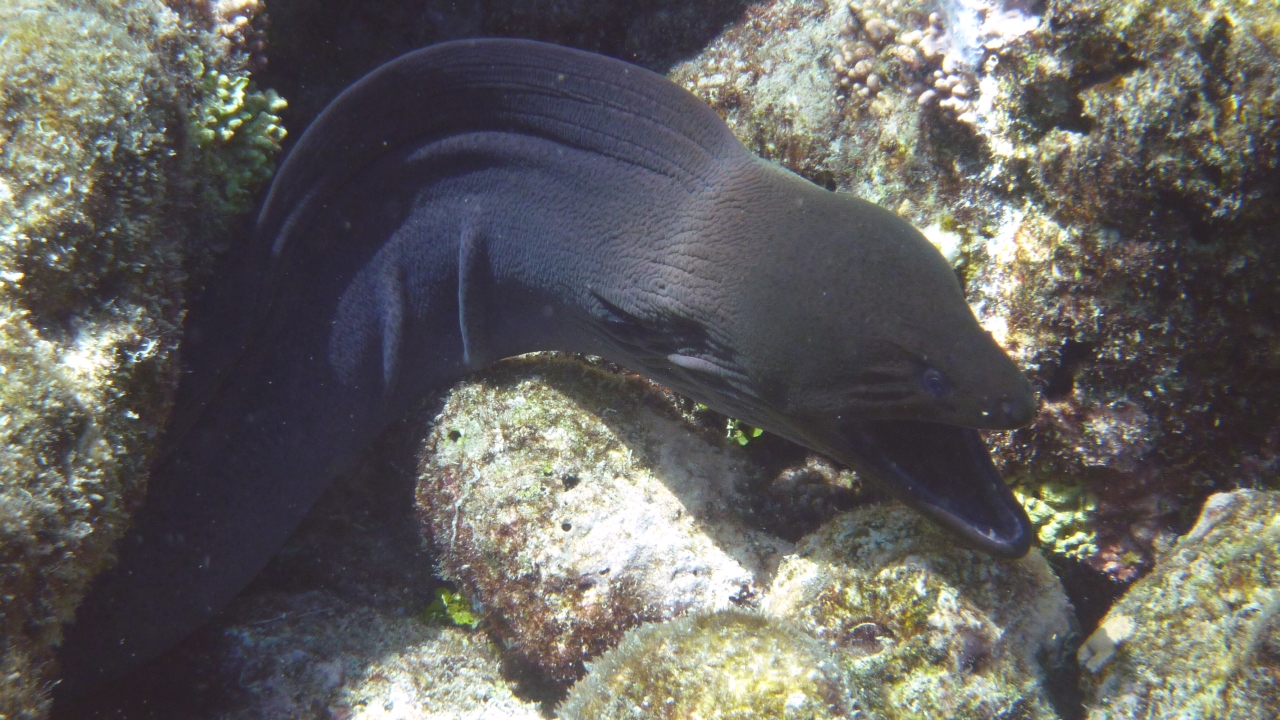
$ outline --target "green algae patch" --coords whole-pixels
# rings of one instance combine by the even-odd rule
[[[1090,720],[1118,720],[1135,717],[1174,717],[1194,719],[1239,720],[1280,717],[1280,492],[1242,490],[1210,496],[1197,524],[1161,559],[1151,573],[1134,584],[1079,651]]]
[[[726,434],[728,439],[742,446],[748,445],[752,439],[760,438],[763,434],[763,430],[747,425],[736,419],[728,419],[726,427]]]
[[[972,720],[1057,717],[1043,689],[1047,671],[1056,668],[1073,621],[1070,606],[1056,577],[1037,551],[1018,561],[999,561],[957,546],[953,540],[911,511],[897,506],[870,506],[838,517],[797,544],[797,552],[784,560],[762,606],[766,612],[793,620],[838,651],[860,717],[898,720],[941,717]]]
[[[474,613],[469,602],[457,592],[442,588],[436,591],[434,600],[428,606],[424,612],[424,617],[428,622],[450,624],[474,629],[480,624],[481,618]]]
[[[690,616],[673,621],[645,625],[629,632],[617,646],[589,666],[589,675],[575,687],[557,714],[565,720],[620,720],[624,718],[731,720],[822,720],[854,717],[842,684],[839,664],[826,646],[789,622],[752,612],[730,610]]]

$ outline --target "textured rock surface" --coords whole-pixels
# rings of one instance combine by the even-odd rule
[[[264,572],[213,622],[138,673],[113,687],[61,709],[57,720],[121,718],[132,720],[327,720],[357,718],[525,720],[537,716],[532,703],[516,699],[502,675],[499,652],[483,633],[431,621],[426,611],[439,587],[413,504],[414,480],[412,457],[424,433],[416,424],[406,423],[373,445],[360,469],[336,480]]]
[[[1090,720],[1115,720],[1138,717],[1216,718],[1235,720],[1280,717],[1280,493],[1242,490],[1211,496],[1196,526],[1162,558],[1151,573],[1134,584],[1080,651],[1080,661],[1086,666],[1085,681]]]
[[[731,610],[708,614],[697,614],[673,621],[646,625],[628,633],[618,646],[590,665],[590,672],[559,709],[558,716],[567,720],[619,720],[626,718],[733,720],[820,720],[851,717],[851,706],[842,684],[840,664],[825,645],[789,623],[757,613]]]
[[[993,108],[986,121],[1013,149],[999,161],[1010,175],[1027,172],[1027,192],[1039,200],[988,244],[993,261],[971,277],[976,300],[1007,319],[1008,335],[1029,350],[1049,402],[1036,428],[1016,434],[1006,453],[1016,471],[1036,484],[1074,477],[1096,498],[1096,566],[1124,579],[1149,564],[1151,551],[1168,544],[1170,528],[1185,529],[1203,495],[1227,478],[1247,486],[1275,482],[1277,385],[1277,290],[1273,280],[1280,263],[1274,232],[1280,135],[1280,91],[1276,70],[1280,49],[1274,9],[1230,2],[1051,3],[1044,30],[1029,36],[1028,46],[993,73]]]
[[[192,108],[205,95],[199,81],[203,66],[243,75],[243,60],[215,41],[213,32],[155,0],[0,0],[0,598],[0,717],[38,717],[46,709],[43,694],[52,678],[51,651],[91,576],[111,562],[111,547],[143,493],[148,465],[176,383],[176,357],[186,273],[201,267],[208,254],[194,249],[214,243],[213,228],[230,224],[225,210],[193,198],[208,158],[220,156],[218,146],[187,155]],[[268,163],[277,146],[260,151]]]
[[[286,604],[255,603],[251,614],[242,606],[238,623],[225,631],[229,638],[224,657],[238,665],[238,689],[253,699],[226,716],[239,720],[293,718],[347,718],[351,720],[460,720],[471,718],[534,720],[541,717],[534,705],[515,698],[499,671],[497,649],[481,634],[465,629],[430,625],[414,617],[379,612],[367,606],[352,606],[324,592],[291,597]]]
[[[1016,562],[996,561],[962,548],[911,511],[896,505],[875,505],[840,516],[800,542],[794,555],[785,558],[762,603],[763,611],[795,621],[839,651],[849,673],[849,684],[857,708],[868,718],[1057,718],[1043,687],[1047,665],[1056,667],[1072,628],[1072,610],[1055,575],[1038,551]]]
[[[1188,520],[1198,501],[1224,477],[1273,484],[1280,430],[1275,424],[1277,355],[1280,251],[1274,236],[1280,133],[1279,40],[1274,7],[1234,0],[1139,1],[1051,0],[1044,4],[945,1],[938,5],[865,0],[830,5],[822,0],[779,0],[756,5],[697,57],[674,68],[672,77],[712,104],[750,148],[817,181],[893,208],[919,226],[954,259],[981,320],[1040,384],[1046,408],[1034,427],[992,440],[1007,471],[1033,506],[1046,547],[1123,579],[1133,578]]]
[[[0,598],[0,717],[38,717],[46,707],[43,690],[52,678],[51,650],[90,578],[110,561],[110,549],[144,488],[146,462],[175,382],[173,362],[180,308],[181,253],[168,216],[153,211],[171,191],[166,174],[171,166],[166,128],[183,123],[182,104],[168,78],[167,49],[182,42],[176,16],[154,1],[119,8],[105,2],[0,1],[0,271]]]
[[[614,645],[625,630],[640,623],[749,601],[789,544],[744,525],[747,503],[738,489],[754,476],[739,447],[700,434],[681,417],[669,397],[638,378],[613,375],[569,357],[541,355],[511,360],[452,391],[425,447],[418,499],[445,578],[456,581],[483,613],[489,628],[510,650],[551,681],[568,681],[580,675],[583,661]]]

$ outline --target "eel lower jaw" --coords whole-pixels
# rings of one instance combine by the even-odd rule
[[[892,494],[959,536],[974,548],[998,557],[1015,558],[1024,556],[1031,546],[1034,530],[1024,509],[1000,476],[979,433],[974,429],[920,421],[883,421],[870,423],[851,423],[841,427],[837,444],[843,452],[833,452],[833,457],[869,475]]]

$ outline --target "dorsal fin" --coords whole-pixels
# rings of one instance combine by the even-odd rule
[[[260,215],[257,229],[259,240],[271,243],[277,256],[290,241],[296,224],[338,187],[384,153],[411,145],[422,145],[457,134],[480,132],[508,132],[528,135],[603,154],[671,177],[696,187],[704,184],[712,167],[722,160],[746,153],[721,119],[699,99],[658,75],[627,63],[586,52],[528,40],[485,39],[449,42],[410,53],[378,69],[339,95],[316,120],[282,165]]]

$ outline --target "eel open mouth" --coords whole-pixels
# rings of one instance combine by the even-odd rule
[[[977,430],[935,423],[915,421],[885,421],[845,425],[840,432],[852,457],[843,459],[854,468],[865,471],[895,496],[962,537],[976,548],[998,557],[1019,558],[1029,551],[1034,531],[1026,512],[1000,476]]]

